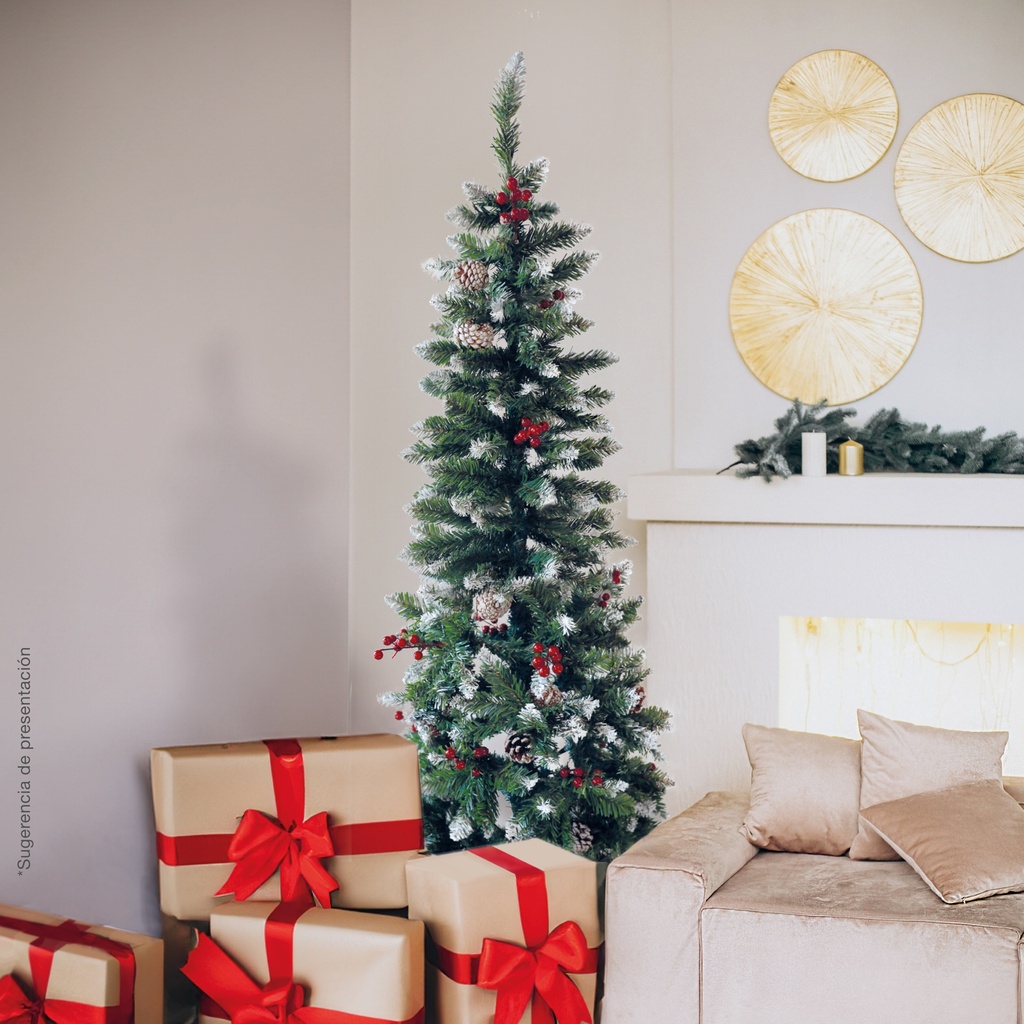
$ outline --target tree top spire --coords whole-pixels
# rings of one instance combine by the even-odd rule
[[[519,141],[519,128],[515,117],[520,107],[525,89],[525,59],[522,51],[518,51],[510,59],[502,70],[494,88],[494,98],[490,109],[497,123],[497,132],[492,147],[506,174],[512,174],[514,169],[514,161]]]

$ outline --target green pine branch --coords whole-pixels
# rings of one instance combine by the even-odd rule
[[[825,432],[827,469],[834,473],[838,468],[838,445],[848,438],[864,445],[864,471],[1024,474],[1024,439],[1011,431],[988,439],[982,426],[968,431],[944,432],[941,428],[905,420],[897,408],[877,411],[860,429],[847,422],[856,415],[854,409],[830,408],[823,404],[804,406],[797,400],[775,423],[776,432],[755,440],[747,440],[735,446],[737,461],[724,469],[738,466],[737,475],[745,477],[758,475],[768,483],[776,476],[787,478],[802,468],[801,434],[809,429]]]

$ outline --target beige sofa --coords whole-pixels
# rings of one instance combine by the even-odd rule
[[[939,899],[905,861],[853,861],[849,857],[762,851],[739,833],[748,805],[747,793],[712,793],[683,813],[663,823],[610,865],[607,878],[606,975],[602,1024],[880,1024],[1020,1024],[1024,1019],[1022,955],[1024,932],[1024,892],[950,905]],[[1006,778],[1003,787],[1024,804],[1024,778]]]

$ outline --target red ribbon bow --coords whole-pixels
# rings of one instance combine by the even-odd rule
[[[303,1017],[297,1013],[304,1005],[304,990],[289,979],[271,979],[260,991],[260,1004],[241,1007],[232,1017],[233,1024],[277,1024],[281,1022],[300,1021]]]
[[[268,750],[278,818],[254,809],[246,809],[228,847],[228,858],[236,864],[227,880],[215,895],[234,893],[235,900],[245,900],[280,868],[281,902],[312,904],[314,897],[321,906],[330,907],[330,893],[340,887],[319,861],[336,853],[325,811],[315,814],[303,821],[305,810],[304,768],[301,747],[296,740],[264,740]]]
[[[197,945],[191,952],[182,972],[229,1013],[232,1024],[300,1024],[317,1019],[303,1013],[304,991],[290,979],[272,979],[262,987],[250,978],[243,969],[208,936],[200,933]]]
[[[43,1010],[43,1000],[29,995],[11,974],[0,978],[0,1020],[12,1024],[34,1024],[42,1018]]]
[[[556,927],[541,946],[535,950],[488,938],[483,941],[477,986],[498,991],[494,1024],[518,1024],[533,999],[532,1024],[552,1024],[556,1020],[561,1024],[592,1024],[592,1018],[582,994],[566,973],[579,973],[586,967],[588,956],[587,942],[581,928],[574,921],[567,921]]]
[[[229,844],[228,856],[236,864],[227,880],[215,895],[234,893],[235,900],[246,900],[279,868],[281,880],[281,897],[283,902],[312,902],[311,893],[323,907],[330,906],[330,894],[339,887],[338,883],[326,870],[319,860],[335,853],[327,822],[327,812],[319,812],[300,824],[285,827],[279,820],[249,808],[245,813]]]
[[[0,927],[13,929],[35,937],[28,947],[29,963],[34,991],[27,989],[12,974],[0,978],[0,1022],[7,1024],[36,1024],[43,1021],[53,1024],[134,1024],[133,998],[135,975],[135,965],[133,951],[125,944],[90,932],[84,924],[68,919],[55,923],[41,923],[0,914]],[[67,944],[83,945],[100,950],[113,957],[118,962],[118,1004],[113,1006],[95,1006],[74,1001],[47,997],[50,974],[54,953]]]
[[[106,1024],[110,1021],[116,1008],[97,1007],[71,1001],[39,998],[24,988],[13,975],[0,976],[0,1023],[9,1024]]]

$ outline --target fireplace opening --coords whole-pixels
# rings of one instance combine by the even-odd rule
[[[1009,731],[1009,740],[1004,758],[1004,774],[1024,776],[1024,623],[986,623],[833,617],[783,616],[779,626],[779,725],[786,728],[857,738],[856,709],[863,708],[898,720],[953,729]]]

